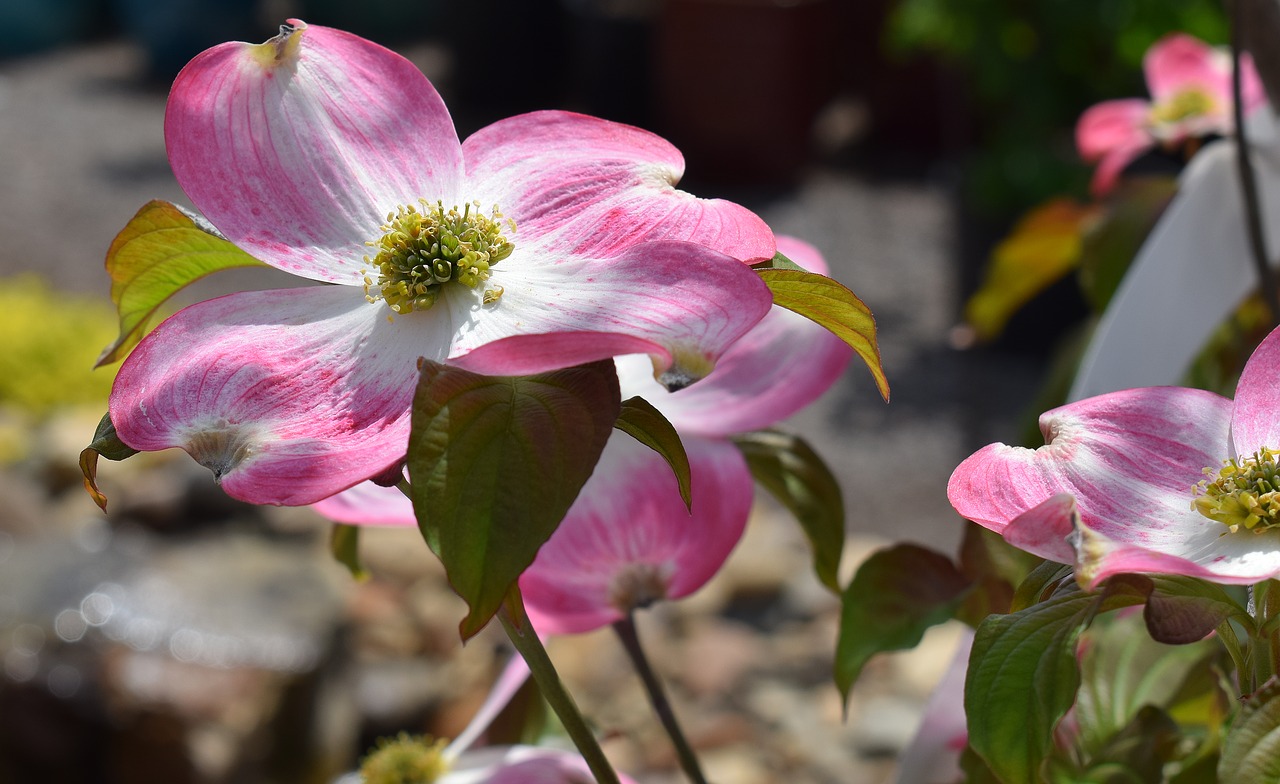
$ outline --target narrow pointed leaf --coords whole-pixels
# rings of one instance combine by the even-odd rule
[[[620,415],[613,426],[661,455],[671,467],[675,475],[681,497],[687,508],[691,509],[691,470],[689,461],[678,432],[662,413],[644,398],[637,396],[622,402]]]
[[[911,648],[919,643],[928,628],[952,618],[971,583],[946,556],[915,545],[901,544],[875,553],[861,566],[842,598],[842,611],[835,666],[836,684],[845,700],[867,660],[877,653]]]
[[[453,587],[470,607],[459,628],[464,640],[477,633],[498,609],[513,584],[555,530],[593,470],[622,407],[617,379],[611,360],[558,371],[522,377],[491,377],[424,360],[412,412],[412,427],[407,460],[414,510],[425,538],[441,558]]]
[[[79,464],[81,468],[85,487],[97,505],[105,512],[108,499],[99,489],[96,483],[97,462],[99,455],[114,461],[123,460],[139,452],[121,442],[108,413],[103,416],[96,430],[91,444],[81,451],[79,458]]]
[[[824,462],[805,441],[797,436],[773,430],[767,430],[738,435],[733,441],[744,456],[755,480],[768,491],[794,515],[804,531],[812,547],[815,572],[821,582],[835,592],[839,592],[838,571],[845,538],[843,500],[838,482]]]
[[[1073,585],[1043,602],[1013,614],[990,616],[977,630],[965,687],[965,710],[969,720],[970,744],[1004,784],[1039,784],[1043,779],[1043,767],[1052,750],[1054,729],[1074,701],[1080,678],[1075,642],[1097,613],[1142,602],[1142,595],[1123,586],[1114,593],[1108,589],[1096,594],[1085,594]]]
[[[1274,678],[1243,701],[1240,711],[1233,722],[1224,742],[1218,769],[1218,780],[1222,782],[1248,782],[1252,784],[1277,784],[1280,780],[1280,682]]]
[[[195,219],[171,203],[153,200],[140,209],[113,241],[107,253],[106,268],[112,280],[111,295],[119,314],[119,337],[105,348],[97,361],[96,367],[120,360],[140,340],[157,309],[172,295],[189,284],[214,272],[225,269],[265,265],[214,232],[211,226]]]
[[[766,268],[757,271],[772,293],[775,304],[802,315],[827,329],[850,345],[865,362],[872,374],[881,396],[887,401],[890,394],[889,385],[882,366],[877,340],[875,320],[869,308],[850,290],[831,278],[799,269],[781,268]]]
[[[364,580],[369,576],[367,570],[362,566],[359,556],[359,527],[335,522],[331,536],[331,550],[336,560],[348,569],[355,580]]]

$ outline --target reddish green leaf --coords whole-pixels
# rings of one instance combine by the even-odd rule
[[[102,351],[95,367],[118,361],[140,340],[157,309],[172,295],[187,285],[218,270],[264,265],[215,232],[212,228],[190,216],[176,206],[164,201],[154,200],[141,208],[112,242],[106,257],[106,269],[112,280],[111,295],[119,314],[119,337]]]
[[[835,680],[845,699],[866,663],[875,653],[912,648],[919,643],[928,628],[952,618],[970,585],[969,581],[946,556],[915,545],[901,544],[875,553],[861,566],[842,598],[842,611],[835,666]]]
[[[459,627],[464,640],[478,632],[499,608],[509,590],[559,524],[597,463],[622,406],[617,379],[611,360],[527,377],[491,377],[424,360],[414,403],[407,461],[414,509],[424,536],[443,562],[453,587],[471,608]]]
[[[852,291],[831,278],[799,269],[770,267],[757,269],[758,273],[772,292],[774,303],[802,315],[827,329],[850,345],[867,365],[883,398],[887,401],[890,393],[888,381],[882,366],[878,347],[875,321],[871,311]]]
[[[681,496],[687,508],[691,508],[691,470],[688,458],[678,432],[659,410],[643,398],[636,396],[623,402],[620,414],[614,426],[660,454],[671,467],[676,478]]]
[[[734,438],[734,442],[744,456],[755,480],[767,490],[795,516],[809,540],[813,552],[814,568],[819,580],[834,591],[839,592],[838,571],[844,544],[844,510],[841,491],[837,480],[822,460],[802,438],[778,431],[767,430],[740,435]]]

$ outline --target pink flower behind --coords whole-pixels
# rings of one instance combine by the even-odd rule
[[[228,494],[256,503],[309,504],[384,472],[404,457],[419,356],[457,364],[479,373],[530,374],[627,353],[646,353],[662,382],[676,388],[705,376],[724,350],[768,312],[770,292],[746,264],[773,256],[773,235],[758,217],[734,203],[698,199],[675,189],[684,161],[668,142],[638,129],[567,112],[537,112],[499,121],[460,143],[447,110],[432,85],[404,58],[354,35],[293,20],[266,44],[224,43],[197,56],[175,80],[166,112],[166,145],[175,176],[192,202],[228,239],[268,264],[307,279],[336,285],[241,293],[193,305],[170,318],[138,346],[119,371],[109,410],[122,442],[140,451],[180,447],[214,471]]]
[[[1232,111],[1231,62],[1229,54],[1188,35],[1178,33],[1169,35],[1152,45],[1144,57],[1144,71],[1152,100],[1126,99],[1106,101],[1089,108],[1081,117],[1076,128],[1077,147],[1085,161],[1098,164],[1092,183],[1093,195],[1102,197],[1112,189],[1121,171],[1146,150],[1158,145],[1174,147],[1189,139],[1215,134],[1228,135],[1233,131]],[[1263,88],[1250,59],[1246,56],[1242,61],[1242,92],[1246,114],[1265,101]]]
[[[719,569],[743,533],[753,498],[753,481],[745,461],[728,437],[776,423],[816,399],[842,374],[852,355],[847,345],[810,320],[775,306],[768,316],[726,352],[714,371],[705,379],[684,390],[668,394],[653,379],[645,356],[624,356],[616,360],[624,398],[641,395],[664,413],[680,434],[692,466],[692,514],[683,506],[671,467],[653,451],[621,433],[613,434],[594,472],[558,529],[519,581],[534,628],[544,634],[578,633],[604,626],[653,601],[683,597],[700,588]],[[314,505],[319,513],[349,524],[415,524],[411,505],[399,492],[367,483]],[[781,252],[811,271],[826,273],[826,264],[813,247],[792,238],[778,237]]]
[[[1108,393],[1057,408],[1040,416],[1047,444],[1035,450],[992,443],[962,462],[949,480],[948,497],[959,514],[998,533],[1018,547],[1051,560],[1075,564],[1078,580],[1092,587],[1113,573],[1140,572],[1185,575],[1230,584],[1249,584],[1280,575],[1280,417],[1280,330],[1275,330],[1255,350],[1242,373],[1235,402],[1206,391],[1176,387],[1151,387]]]

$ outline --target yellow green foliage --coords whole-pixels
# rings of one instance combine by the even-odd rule
[[[1036,207],[1023,216],[1011,233],[993,250],[983,284],[965,306],[965,320],[980,341],[998,337],[1011,316],[1038,294],[1076,268],[1080,263],[1083,232],[1097,219],[1098,206],[1079,204],[1068,199],[1055,199]]]
[[[105,406],[114,376],[114,368],[92,369],[101,347],[111,342],[116,336],[116,315],[111,303],[104,298],[59,293],[45,280],[36,275],[0,278],[0,406],[11,406],[30,414],[43,415],[60,406],[93,403]]]

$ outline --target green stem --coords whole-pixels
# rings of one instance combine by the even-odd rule
[[[694,751],[683,733],[661,683],[651,666],[640,644],[633,613],[629,612],[624,618],[614,623],[613,627],[643,683],[652,706],[673,744],[682,769],[694,784],[707,784]]]
[[[582,755],[598,784],[620,784],[618,776],[608,761],[572,697],[565,688],[525,611],[518,587],[514,587],[498,614],[503,627],[514,646],[526,661],[542,695],[557,715],[573,743]]]

